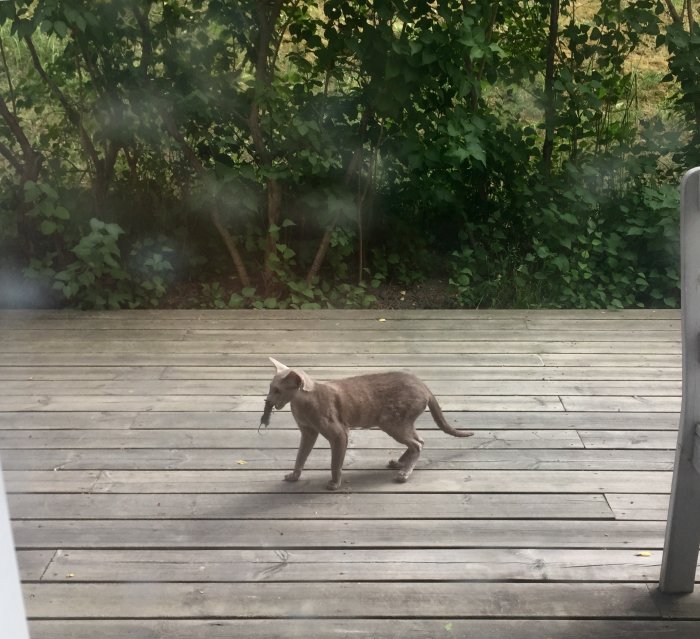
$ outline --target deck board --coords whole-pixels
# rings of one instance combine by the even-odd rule
[[[601,636],[616,639],[666,636],[687,639],[700,635],[700,597],[667,598],[657,592],[680,403],[680,314],[676,311],[228,311],[186,310],[102,312],[0,311],[0,449],[33,639],[182,639],[192,637],[401,637],[477,636],[486,639]],[[389,369],[414,371],[432,387],[454,427],[475,430],[472,439],[453,439],[438,431],[427,414],[417,422],[427,446],[409,484],[397,484],[384,464],[401,450],[383,432],[352,432],[341,492],[326,493],[330,449],[320,441],[300,482],[291,486],[280,479],[293,463],[299,434],[288,410],[273,415],[271,427],[258,434],[257,425],[271,372],[268,354],[325,379]]]
[[[491,619],[458,619],[448,617],[441,619],[336,619],[332,620],[296,619],[269,619],[253,620],[231,619],[201,620],[68,620],[62,622],[39,620],[32,623],[32,636],[47,639],[161,639],[191,639],[196,636],[211,639],[230,639],[234,637],[245,637],[251,639],[278,639],[282,637],[293,639],[335,639],[346,636],[361,639],[422,639],[438,637],[477,637],[481,639],[500,639],[517,637],[521,639],[541,639],[546,636],[561,639],[589,639],[594,636],[609,639],[657,639],[662,636],[677,639],[697,639],[698,625],[696,621],[617,620]]]

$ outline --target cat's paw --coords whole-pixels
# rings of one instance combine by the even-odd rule
[[[399,483],[404,483],[408,481],[410,474],[405,472],[400,472],[395,476],[395,481]]]
[[[395,460],[390,460],[387,465],[387,468],[390,469],[398,470],[404,467],[402,465],[399,461]]]
[[[326,489],[330,491],[335,491],[339,489],[341,485],[341,482],[335,482],[331,480],[326,485]]]
[[[297,482],[300,476],[300,473],[294,472],[292,472],[284,476],[284,481],[291,482]]]

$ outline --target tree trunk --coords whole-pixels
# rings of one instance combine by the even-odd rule
[[[255,72],[256,78],[255,95],[251,105],[248,121],[249,128],[258,164],[264,171],[271,168],[270,152],[266,144],[260,124],[261,107],[260,98],[270,89],[273,71],[270,67],[269,57],[274,28],[281,12],[283,0],[256,0],[256,12],[258,24],[258,35],[255,54]],[[272,291],[274,276],[271,263],[271,257],[276,249],[274,237],[270,234],[270,228],[273,224],[277,225],[280,220],[282,208],[282,189],[277,179],[267,177],[265,186],[266,192],[266,208],[265,215],[267,223],[266,234],[266,246],[263,271],[263,283],[265,295],[269,296]]]
[[[270,258],[276,252],[276,241],[270,229],[273,225],[278,226],[280,221],[282,209],[282,190],[279,182],[275,179],[269,179],[267,182],[267,231],[265,260],[263,274],[263,282],[265,295],[268,296],[272,293],[274,275]]]
[[[21,157],[17,156],[10,147],[0,141],[0,154],[4,156],[19,176],[19,184],[15,201],[16,225],[18,235],[21,240],[26,259],[33,257],[33,237],[35,230],[34,226],[27,218],[27,214],[32,207],[25,202],[24,195],[24,186],[28,181],[37,182],[40,173],[43,157],[39,152],[35,151],[25,133],[18,119],[0,95],[0,117],[5,123],[21,150]]]
[[[222,238],[236,269],[239,278],[243,286],[247,287],[251,286],[251,281],[234,237],[230,234],[221,221],[218,205],[216,202],[210,212],[210,219]],[[166,119],[166,128],[170,134],[180,146],[192,169],[201,177],[205,171],[204,167],[200,159],[184,137],[171,120]]]
[[[306,276],[306,281],[310,284],[315,277],[317,277],[324,260],[329,247],[332,234],[338,221],[338,216],[336,216],[325,230],[320,242],[312,264]],[[363,152],[363,148],[359,147],[355,152],[346,172],[345,179],[345,186],[349,185],[353,177],[359,169],[362,160]]]
[[[556,112],[554,85],[555,65],[555,58],[557,45],[559,10],[559,0],[551,0],[551,5],[546,62],[544,91],[545,95],[544,114],[545,137],[542,152],[542,161],[544,173],[548,176],[551,172],[554,143],[554,124]]]
[[[344,182],[347,187],[355,175],[359,172],[363,157],[364,150],[362,137],[367,129],[367,125],[372,115],[371,109],[367,109],[362,116],[359,127],[359,146],[355,151],[346,171]],[[337,215],[325,230],[320,242],[312,264],[306,276],[306,280],[309,285],[318,274],[322,265],[329,247],[332,234],[338,220]]]

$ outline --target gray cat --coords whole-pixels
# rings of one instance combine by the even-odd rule
[[[448,424],[436,399],[426,385],[413,375],[401,372],[391,372],[356,376],[330,382],[313,381],[303,370],[290,368],[269,357],[276,369],[265,403],[261,424],[268,425],[273,407],[279,410],[291,401],[291,412],[301,432],[301,438],[294,470],[283,478],[291,482],[297,481],[319,434],[323,435],[331,445],[331,480],[326,486],[329,491],[340,488],[342,467],[347,447],[349,429],[378,427],[408,448],[399,459],[390,461],[387,467],[400,470],[395,479],[400,482],[407,481],[417,462],[424,442],[415,430],[414,422],[428,407],[437,426],[454,437],[469,437],[473,432],[457,430]]]

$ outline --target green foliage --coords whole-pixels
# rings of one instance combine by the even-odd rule
[[[672,306],[678,303],[677,186],[682,169],[700,161],[700,36],[655,0],[603,1],[577,16],[575,3],[562,1],[556,42],[547,39],[551,2],[387,0],[353,1],[179,0],[134,2],[0,1],[0,163],[0,264],[52,284],[61,303],[90,309],[160,305],[169,292],[193,281],[198,288],[195,304],[218,308],[304,308],[368,306],[376,301],[368,288],[396,284],[407,288],[429,277],[449,278],[457,306],[539,305],[589,307]],[[656,69],[654,78],[664,75],[672,100],[644,107],[640,88],[649,85],[630,58],[655,42],[659,56],[667,46],[669,71]],[[551,89],[545,90],[545,58],[552,53]],[[545,134],[552,140],[551,158],[544,157]]]
[[[539,223],[541,231],[533,244],[533,251],[524,256],[528,275],[541,282],[546,296],[552,306],[584,308],[622,308],[652,306],[677,306],[679,302],[679,240],[678,191],[673,185],[648,183],[642,178],[630,179],[630,188],[612,198],[598,185],[606,180],[594,169],[577,170],[570,168],[569,186],[561,191],[562,197],[542,208]]]
[[[129,300],[128,277],[121,264],[121,254],[117,244],[118,237],[125,232],[116,224],[107,224],[94,218],[90,222],[90,230],[71,250],[77,259],[54,275],[54,288],[58,290],[69,300],[75,300],[76,304],[82,308],[119,308]]]

